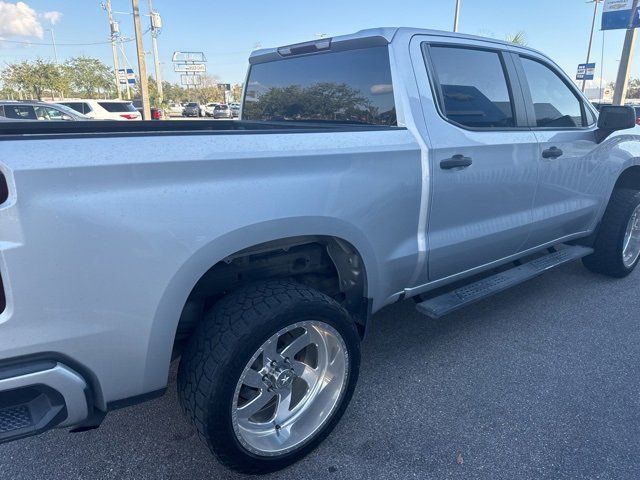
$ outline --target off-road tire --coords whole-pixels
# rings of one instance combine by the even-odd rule
[[[244,286],[220,300],[198,325],[182,355],[178,373],[178,393],[180,405],[188,418],[195,426],[199,436],[221,463],[234,470],[252,474],[272,472],[284,468],[305,456],[326,438],[341,418],[352,397],[358,377],[360,357],[360,337],[348,312],[333,299],[311,288],[289,280],[271,280]],[[341,398],[333,413],[319,430],[296,450],[281,456],[258,456],[242,446],[235,434],[232,421],[232,407],[236,385],[247,363],[264,342],[281,329],[300,321],[311,319],[321,319],[340,333],[346,345],[349,356],[348,378]]]
[[[625,233],[631,216],[640,203],[640,191],[625,189],[615,189],[611,197],[598,231],[594,245],[595,252],[583,259],[583,264],[592,272],[618,278],[626,277],[633,271],[638,264],[638,260],[630,267],[625,266],[623,260],[623,250]]]

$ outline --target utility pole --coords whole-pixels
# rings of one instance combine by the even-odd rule
[[[634,20],[637,14],[638,4],[639,0],[633,0],[632,12],[627,29],[615,87],[613,102],[614,105],[623,105],[626,97],[627,90],[632,57],[635,47],[637,36],[637,29],[633,28]]]
[[[454,32],[458,32],[459,21],[461,2],[461,0],[456,0],[455,12],[454,19],[454,25],[453,30]]]
[[[158,33],[162,26],[161,18],[159,14],[153,10],[152,0],[148,0],[148,5],[151,21],[152,52],[153,52],[155,75],[158,97],[158,103],[162,105],[163,99],[163,91],[162,78],[157,42]]]
[[[116,41],[117,41],[117,36],[119,32],[119,27],[117,23],[113,19],[111,4],[111,0],[106,0],[103,6],[107,13],[108,17],[110,32],[114,70],[115,82],[118,99],[122,99],[119,79],[118,77],[119,65]]]
[[[143,40],[139,6],[139,0],[132,0],[133,13],[138,63],[140,82],[140,89],[143,108],[143,120],[151,120],[148,84],[148,77],[146,65],[145,51],[143,45]]]
[[[586,63],[589,64],[592,47],[594,33],[596,20],[597,17],[598,5],[601,0],[593,0],[594,6],[594,11],[591,30],[588,48]],[[586,85],[586,69],[585,72],[585,77],[582,82],[581,90],[584,94]]]

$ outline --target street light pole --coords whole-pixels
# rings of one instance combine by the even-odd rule
[[[162,77],[157,43],[157,39],[160,27],[158,24],[160,18],[156,11],[154,12],[152,4],[152,0],[148,0],[148,6],[151,17],[151,26],[152,48],[154,64],[156,84],[158,96],[158,103],[162,105],[163,99],[163,92]]]
[[[54,54],[54,61],[57,65],[58,63],[58,59],[57,50],[54,32],[53,28],[50,28],[45,30],[47,30],[50,32]]]
[[[117,29],[114,22],[112,13],[111,4],[111,0],[107,0],[103,7],[107,12],[109,24],[111,41],[114,70],[115,83],[118,99],[122,99],[122,96],[120,88],[120,82],[118,77],[119,67],[116,39]]]
[[[453,30],[454,32],[458,32],[459,21],[461,2],[461,0],[456,0],[455,12],[454,19],[454,25]]]
[[[598,5],[601,0],[593,0],[594,6],[594,11],[591,30],[588,48],[586,63],[589,64],[592,47],[594,33],[596,20],[597,17]],[[585,77],[583,78],[581,90],[584,94],[586,85],[586,69],[585,72]]]
[[[633,3],[631,16],[626,33],[622,54],[616,81],[613,101],[613,105],[622,105],[626,97],[631,63],[631,61],[637,37],[637,29],[632,27],[638,8],[638,0],[634,0]]]
[[[143,120],[151,120],[148,84],[148,77],[146,65],[145,50],[144,51],[139,5],[139,0],[132,0],[133,15],[136,41],[139,74],[140,78],[140,90],[143,108]]]

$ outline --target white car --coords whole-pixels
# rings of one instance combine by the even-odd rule
[[[211,102],[212,103],[208,103],[205,105],[201,105],[201,116],[213,116],[214,110],[217,105],[219,105],[219,103]]]
[[[167,108],[166,111],[167,115],[170,117],[178,116],[182,116],[184,108],[182,104],[178,103],[170,103]]]
[[[93,119],[130,121],[128,120],[142,120],[142,116],[131,101],[119,100],[74,99],[57,102],[56,103],[66,106]]]

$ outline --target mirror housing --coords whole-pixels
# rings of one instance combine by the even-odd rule
[[[601,107],[599,115],[596,134],[598,143],[601,142],[614,132],[616,131],[634,128],[636,125],[636,115],[634,107],[622,106],[613,106],[609,105]]]

